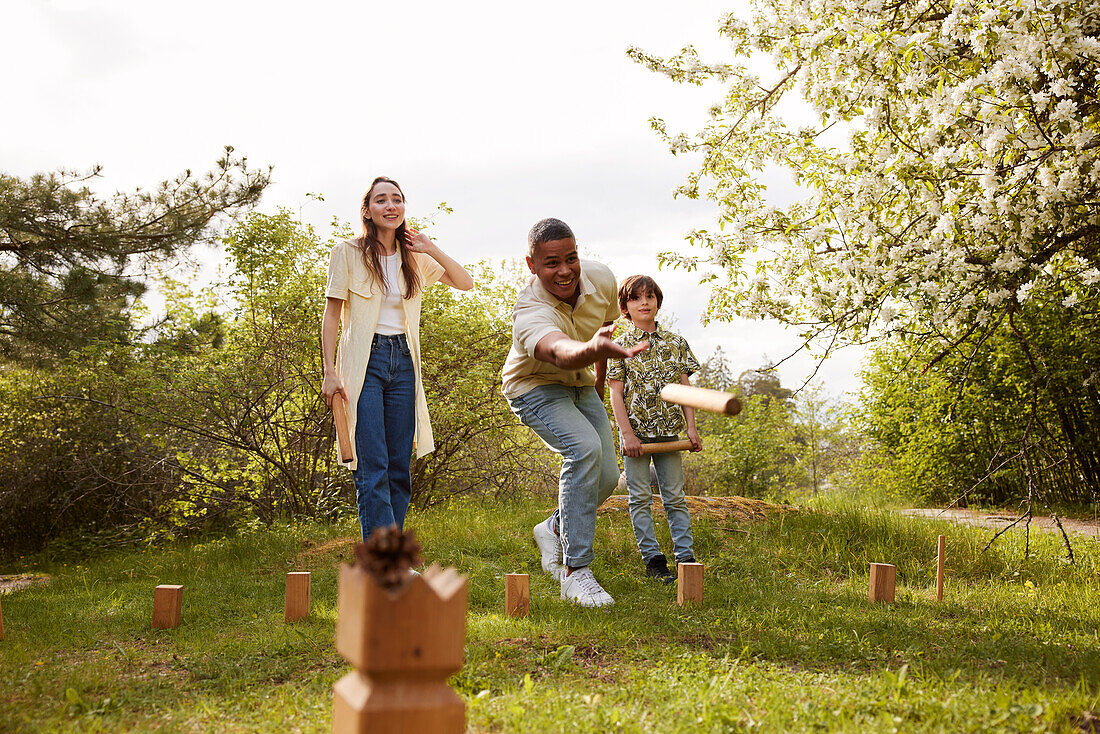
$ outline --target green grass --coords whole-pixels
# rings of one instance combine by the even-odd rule
[[[450,682],[466,700],[470,731],[699,732],[758,731],[1072,731],[1100,708],[1100,547],[1078,540],[1076,566],[1066,565],[1058,537],[1032,533],[1032,557],[1023,559],[1022,536],[1010,533],[984,554],[987,531],[845,507],[788,515],[751,526],[695,521],[696,555],[707,565],[706,602],[688,611],[675,604],[675,588],[644,580],[626,513],[600,515],[595,574],[618,600],[609,610],[585,610],[560,602],[556,584],[540,573],[529,531],[550,501],[545,498],[511,503],[461,502],[410,517],[430,558],[470,574],[466,665]],[[284,525],[226,539],[112,553],[79,564],[54,562],[4,570],[42,570],[55,576],[53,582],[2,597],[6,639],[0,643],[0,731],[328,731],[331,726],[332,684],[349,669],[331,645],[336,611],[336,561],[349,552],[337,539],[353,535],[353,526]],[[313,616],[290,626],[283,622],[284,573],[290,570],[312,570]],[[184,584],[184,622],[174,631],[151,631],[152,588],[158,583]],[[898,568],[897,604],[872,606],[866,599],[868,561],[894,562]],[[503,616],[503,573],[531,572],[532,615],[517,621]],[[939,532],[948,535],[949,577],[945,602],[934,601],[935,541]]]

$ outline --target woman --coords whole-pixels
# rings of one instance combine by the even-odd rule
[[[440,250],[427,236],[405,225],[405,201],[398,183],[381,176],[374,180],[361,201],[362,235],[335,245],[331,253],[321,336],[324,364],[322,391],[329,406],[334,395],[341,394],[348,406],[348,425],[353,445],[352,468],[363,541],[377,528],[395,524],[402,528],[411,497],[410,461],[414,445],[419,458],[435,449],[420,369],[419,322],[423,289],[438,281],[463,291],[472,288],[473,280],[460,264]],[[337,331],[342,320],[343,327],[336,359]]]

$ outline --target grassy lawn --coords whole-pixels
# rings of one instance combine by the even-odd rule
[[[559,601],[557,585],[541,573],[529,531],[551,501],[544,498],[507,503],[463,502],[410,516],[429,557],[470,574],[466,664],[451,682],[466,700],[470,731],[700,732],[814,730],[847,731],[1100,731],[1100,634],[1100,546],[1078,540],[1076,565],[1065,564],[1059,537],[1032,533],[1030,559],[1023,559],[1023,534],[1011,533],[983,554],[989,532],[854,508],[789,514],[751,525],[705,519],[694,522],[697,557],[706,564],[706,603],[699,609],[678,608],[674,588],[645,580],[625,511],[600,515],[594,572],[618,602],[608,610],[583,610]],[[333,683],[349,669],[332,645],[336,605],[336,561],[349,557],[354,526],[283,525],[230,538],[118,552],[77,563],[39,560],[4,572],[40,570],[53,575],[52,583],[7,594],[2,599],[6,639],[0,642],[0,731],[329,731]],[[313,612],[308,621],[283,623],[284,573],[291,570],[313,571]],[[152,588],[158,583],[184,584],[183,625],[171,631],[151,631]],[[532,615],[517,621],[503,615],[503,574],[531,572]],[[898,565],[897,604],[873,606],[866,601],[869,560]],[[935,551],[938,533],[948,535],[949,577],[944,603],[934,601]]]

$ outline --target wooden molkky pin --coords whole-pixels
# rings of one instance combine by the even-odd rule
[[[152,627],[156,629],[171,629],[179,626],[182,619],[182,585],[158,585],[154,591],[154,605]]]
[[[310,592],[311,576],[310,572],[288,572],[286,576],[285,611],[285,621],[290,622],[299,620],[308,616],[310,611]]]
[[[505,609],[507,616],[515,618],[526,617],[529,612],[530,601],[529,590],[529,574],[505,574]]]
[[[678,583],[677,598],[679,605],[683,606],[689,604],[700,604],[703,600],[703,563],[679,563],[677,579]]]
[[[870,563],[869,600],[873,602],[882,602],[893,603],[895,599],[895,590],[896,568],[893,564]]]

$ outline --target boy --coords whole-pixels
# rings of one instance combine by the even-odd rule
[[[651,277],[635,274],[623,281],[618,290],[619,310],[634,326],[614,341],[626,349],[643,342],[649,342],[649,349],[628,360],[614,359],[609,361],[607,378],[611,391],[613,413],[620,432],[632,524],[647,576],[671,583],[676,579],[656,541],[651,509],[653,491],[650,479],[651,458],[668,521],[677,563],[695,562],[689,516],[683,486],[682,460],[679,452],[642,455],[642,443],[673,441],[685,426],[694,451],[701,451],[702,445],[696,429],[694,410],[665,402],[659,396],[660,388],[669,383],[689,384],[688,377],[700,367],[687,342],[680,336],[656,325],[656,316],[663,303],[662,291]]]

